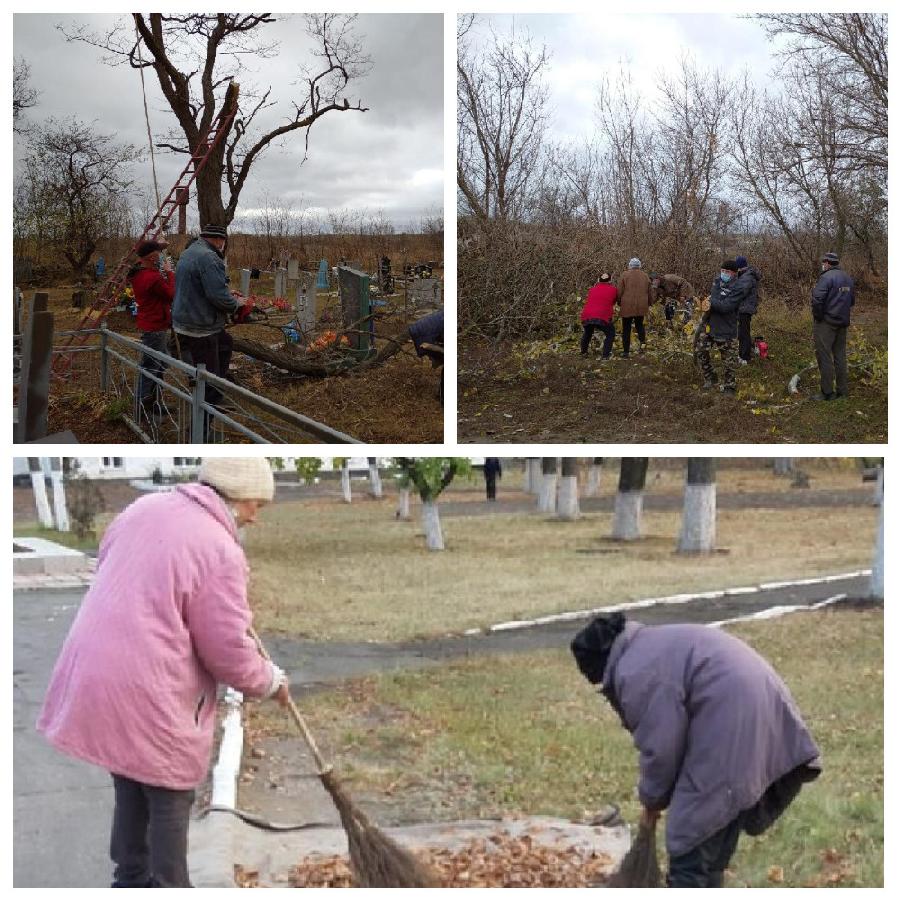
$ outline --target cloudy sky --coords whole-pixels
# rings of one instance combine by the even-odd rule
[[[555,137],[563,139],[586,135],[594,129],[594,109],[598,83],[605,77],[614,77],[623,63],[630,69],[635,87],[649,107],[656,95],[655,80],[659,73],[675,73],[683,51],[691,54],[696,62],[705,67],[716,67],[736,75],[746,67],[759,85],[766,85],[774,65],[772,46],[759,23],[733,15],[685,14],[612,14],[604,10],[594,14],[574,15],[534,14],[479,16],[471,37],[476,44],[490,37],[491,28],[501,37],[513,33],[530,34],[536,47],[545,44],[551,56],[545,83],[549,87]]]
[[[239,213],[253,213],[267,192],[273,202],[318,213],[330,208],[382,211],[400,231],[443,206],[443,46],[442,15],[433,14],[360,15],[355,27],[374,63],[368,76],[350,84],[347,95],[352,105],[359,99],[369,112],[331,112],[316,122],[311,131],[309,159],[300,167],[303,151],[302,131],[288,136],[281,146],[271,146],[253,168],[240,199]],[[40,92],[37,106],[27,112],[29,122],[74,115],[125,142],[148,147],[139,73],[126,65],[111,67],[101,61],[101,50],[79,43],[68,43],[55,26],[81,22],[100,33],[118,20],[110,15],[16,14],[14,18],[14,54],[30,64],[32,86]],[[273,59],[248,58],[241,80],[242,91],[252,86],[272,87],[277,106],[258,120],[271,128],[291,113],[291,95],[300,96],[296,82],[309,45],[303,17],[276,14],[278,21],[261,29],[267,40],[279,45]],[[151,126],[157,139],[175,122],[162,96],[153,70],[145,70]],[[167,193],[184,164],[184,157],[157,152],[156,163],[160,192]],[[152,194],[150,158],[135,167],[135,174]],[[24,150],[17,138],[16,157]]]

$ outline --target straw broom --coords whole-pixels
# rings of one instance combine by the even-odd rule
[[[335,776],[332,765],[325,761],[307,724],[291,698],[288,698],[288,708],[314,759],[320,780],[335,804],[348,840],[350,862],[357,886],[369,888],[423,888],[440,886],[440,879],[432,869],[381,831],[352,801]],[[248,631],[263,657],[272,660],[252,626]]]
[[[662,887],[662,880],[657,858],[656,845],[656,821],[651,824],[640,823],[636,839],[625,856],[618,870],[612,875],[607,884],[608,888],[632,888],[636,887],[653,888]]]

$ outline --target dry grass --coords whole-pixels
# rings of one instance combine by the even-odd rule
[[[838,572],[865,566],[871,561],[876,511],[867,507],[839,507],[823,509],[720,511],[717,545],[730,551],[703,558],[678,556],[673,552],[679,525],[678,513],[645,513],[645,539],[631,544],[610,543],[611,514],[590,514],[575,523],[561,523],[536,515],[497,515],[478,517],[444,517],[446,552],[426,552],[418,523],[396,522],[392,499],[345,506],[333,501],[280,504],[263,512],[259,525],[248,531],[247,547],[252,569],[251,596],[259,628],[325,639],[393,640],[447,633],[507,620],[609,604],[649,596],[740,585]]]

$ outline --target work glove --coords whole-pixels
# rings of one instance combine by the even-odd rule
[[[286,705],[289,694],[289,682],[285,671],[275,664],[274,662],[270,662],[271,670],[271,679],[269,689],[262,699],[277,699],[281,705]]]
[[[233,319],[235,324],[241,324],[247,321],[254,308],[254,304],[252,302],[248,301],[238,308],[234,314]]]

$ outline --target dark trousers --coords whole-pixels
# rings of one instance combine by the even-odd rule
[[[189,820],[195,794],[194,790],[174,790],[143,784],[114,773],[115,805],[110,847],[110,855],[115,865],[113,887],[191,887],[187,863],[187,841]]]
[[[597,321],[583,324],[583,332],[580,346],[582,355],[586,355],[588,351],[592,336],[595,330],[602,331],[605,336],[602,352],[602,357],[607,358],[610,356],[615,336],[615,330],[614,325],[610,322],[603,323]]]
[[[738,313],[738,333],[739,349],[738,354],[740,358],[748,362],[750,361],[752,353],[752,345],[751,326],[752,314],[748,313]]]
[[[715,888],[723,886],[724,872],[736,849],[741,830],[741,817],[740,815],[722,829],[685,854],[670,858],[667,885],[672,888]]]
[[[814,322],[814,336],[816,357],[820,373],[821,391],[823,395],[830,396],[836,390],[838,396],[846,396],[848,389],[848,377],[846,347],[847,333],[847,326],[834,326],[824,322]]]
[[[486,496],[487,500],[496,500],[496,481],[497,483],[496,475],[485,473]]]
[[[141,334],[141,342],[150,349],[169,354],[168,343],[168,330],[161,331],[145,332]],[[139,380],[138,390],[140,399],[146,401],[159,395],[161,390],[158,384],[150,378],[145,377],[142,371]],[[140,365],[142,369],[157,377],[161,377],[168,365],[146,354],[142,356]]]
[[[636,316],[632,317],[622,317],[622,333],[623,353],[627,355],[629,353],[631,336],[632,322],[637,332],[639,341],[643,345],[646,341],[646,337],[643,316]]]
[[[196,337],[178,334],[177,338],[182,360],[194,366],[204,364],[208,371],[223,378],[227,378],[233,349],[233,341],[228,331],[222,330],[214,334],[202,337]],[[222,396],[221,391],[207,384],[206,391],[206,400],[210,403],[218,402]]]

